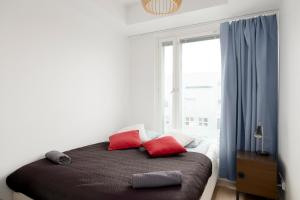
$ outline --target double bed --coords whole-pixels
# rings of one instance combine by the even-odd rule
[[[136,200],[140,199],[147,200],[200,200],[210,200],[214,190],[218,176],[218,153],[217,146],[213,142],[204,148],[201,144],[196,148],[188,149],[189,152],[181,155],[161,158],[150,158],[146,152],[135,149],[116,151],[107,151],[108,143],[101,143],[72,150],[65,153],[72,157],[72,164],[68,166],[55,165],[45,159],[34,162],[17,170],[7,178],[7,184],[14,192],[14,200],[28,200],[33,199],[40,200],[75,200],[79,199],[92,200],[96,199],[111,200]],[[147,189],[133,189],[130,184],[131,175],[135,173],[142,173],[154,171],[163,171],[166,170],[180,170],[183,174],[183,182],[181,186]]]

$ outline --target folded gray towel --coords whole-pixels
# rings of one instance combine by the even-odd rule
[[[61,152],[57,151],[51,151],[47,153],[46,153],[45,157],[49,160],[53,162],[54,163],[61,165],[67,165],[71,163],[71,158],[67,155]]]
[[[146,188],[161,187],[168,186],[181,185],[182,181],[182,173],[179,171],[157,171],[159,172],[154,172],[137,174],[133,174],[132,179],[132,187],[135,188]]]

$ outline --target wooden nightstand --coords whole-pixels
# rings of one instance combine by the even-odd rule
[[[264,197],[272,199],[277,199],[277,162],[270,156],[261,156],[255,153],[239,151],[237,154],[237,179],[236,183],[237,193],[236,199],[239,200],[239,193],[246,193]]]

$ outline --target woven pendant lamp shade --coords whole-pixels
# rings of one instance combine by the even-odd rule
[[[183,0],[141,0],[144,8],[145,10],[146,11],[152,14],[157,15],[166,15],[171,14],[175,12],[180,8],[182,1]]]

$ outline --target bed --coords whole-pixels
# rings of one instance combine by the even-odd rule
[[[182,155],[163,158],[149,158],[148,154],[137,149],[118,151],[106,151],[108,143],[100,143],[65,152],[73,158],[72,167],[66,166],[55,165],[44,159],[34,162],[19,169],[10,175],[7,179],[7,184],[14,192],[14,200],[46,199],[57,200],[81,199],[92,200],[96,199],[113,200],[125,199],[136,200],[140,199],[147,200],[167,200],[171,199],[178,200],[210,200],[218,177],[218,157],[216,145],[212,144],[206,149],[200,148],[189,149],[188,153]],[[182,186],[151,189],[143,189],[135,190],[130,187],[130,178],[132,173],[140,173],[152,171],[160,171],[163,170],[181,170],[184,176]]]

